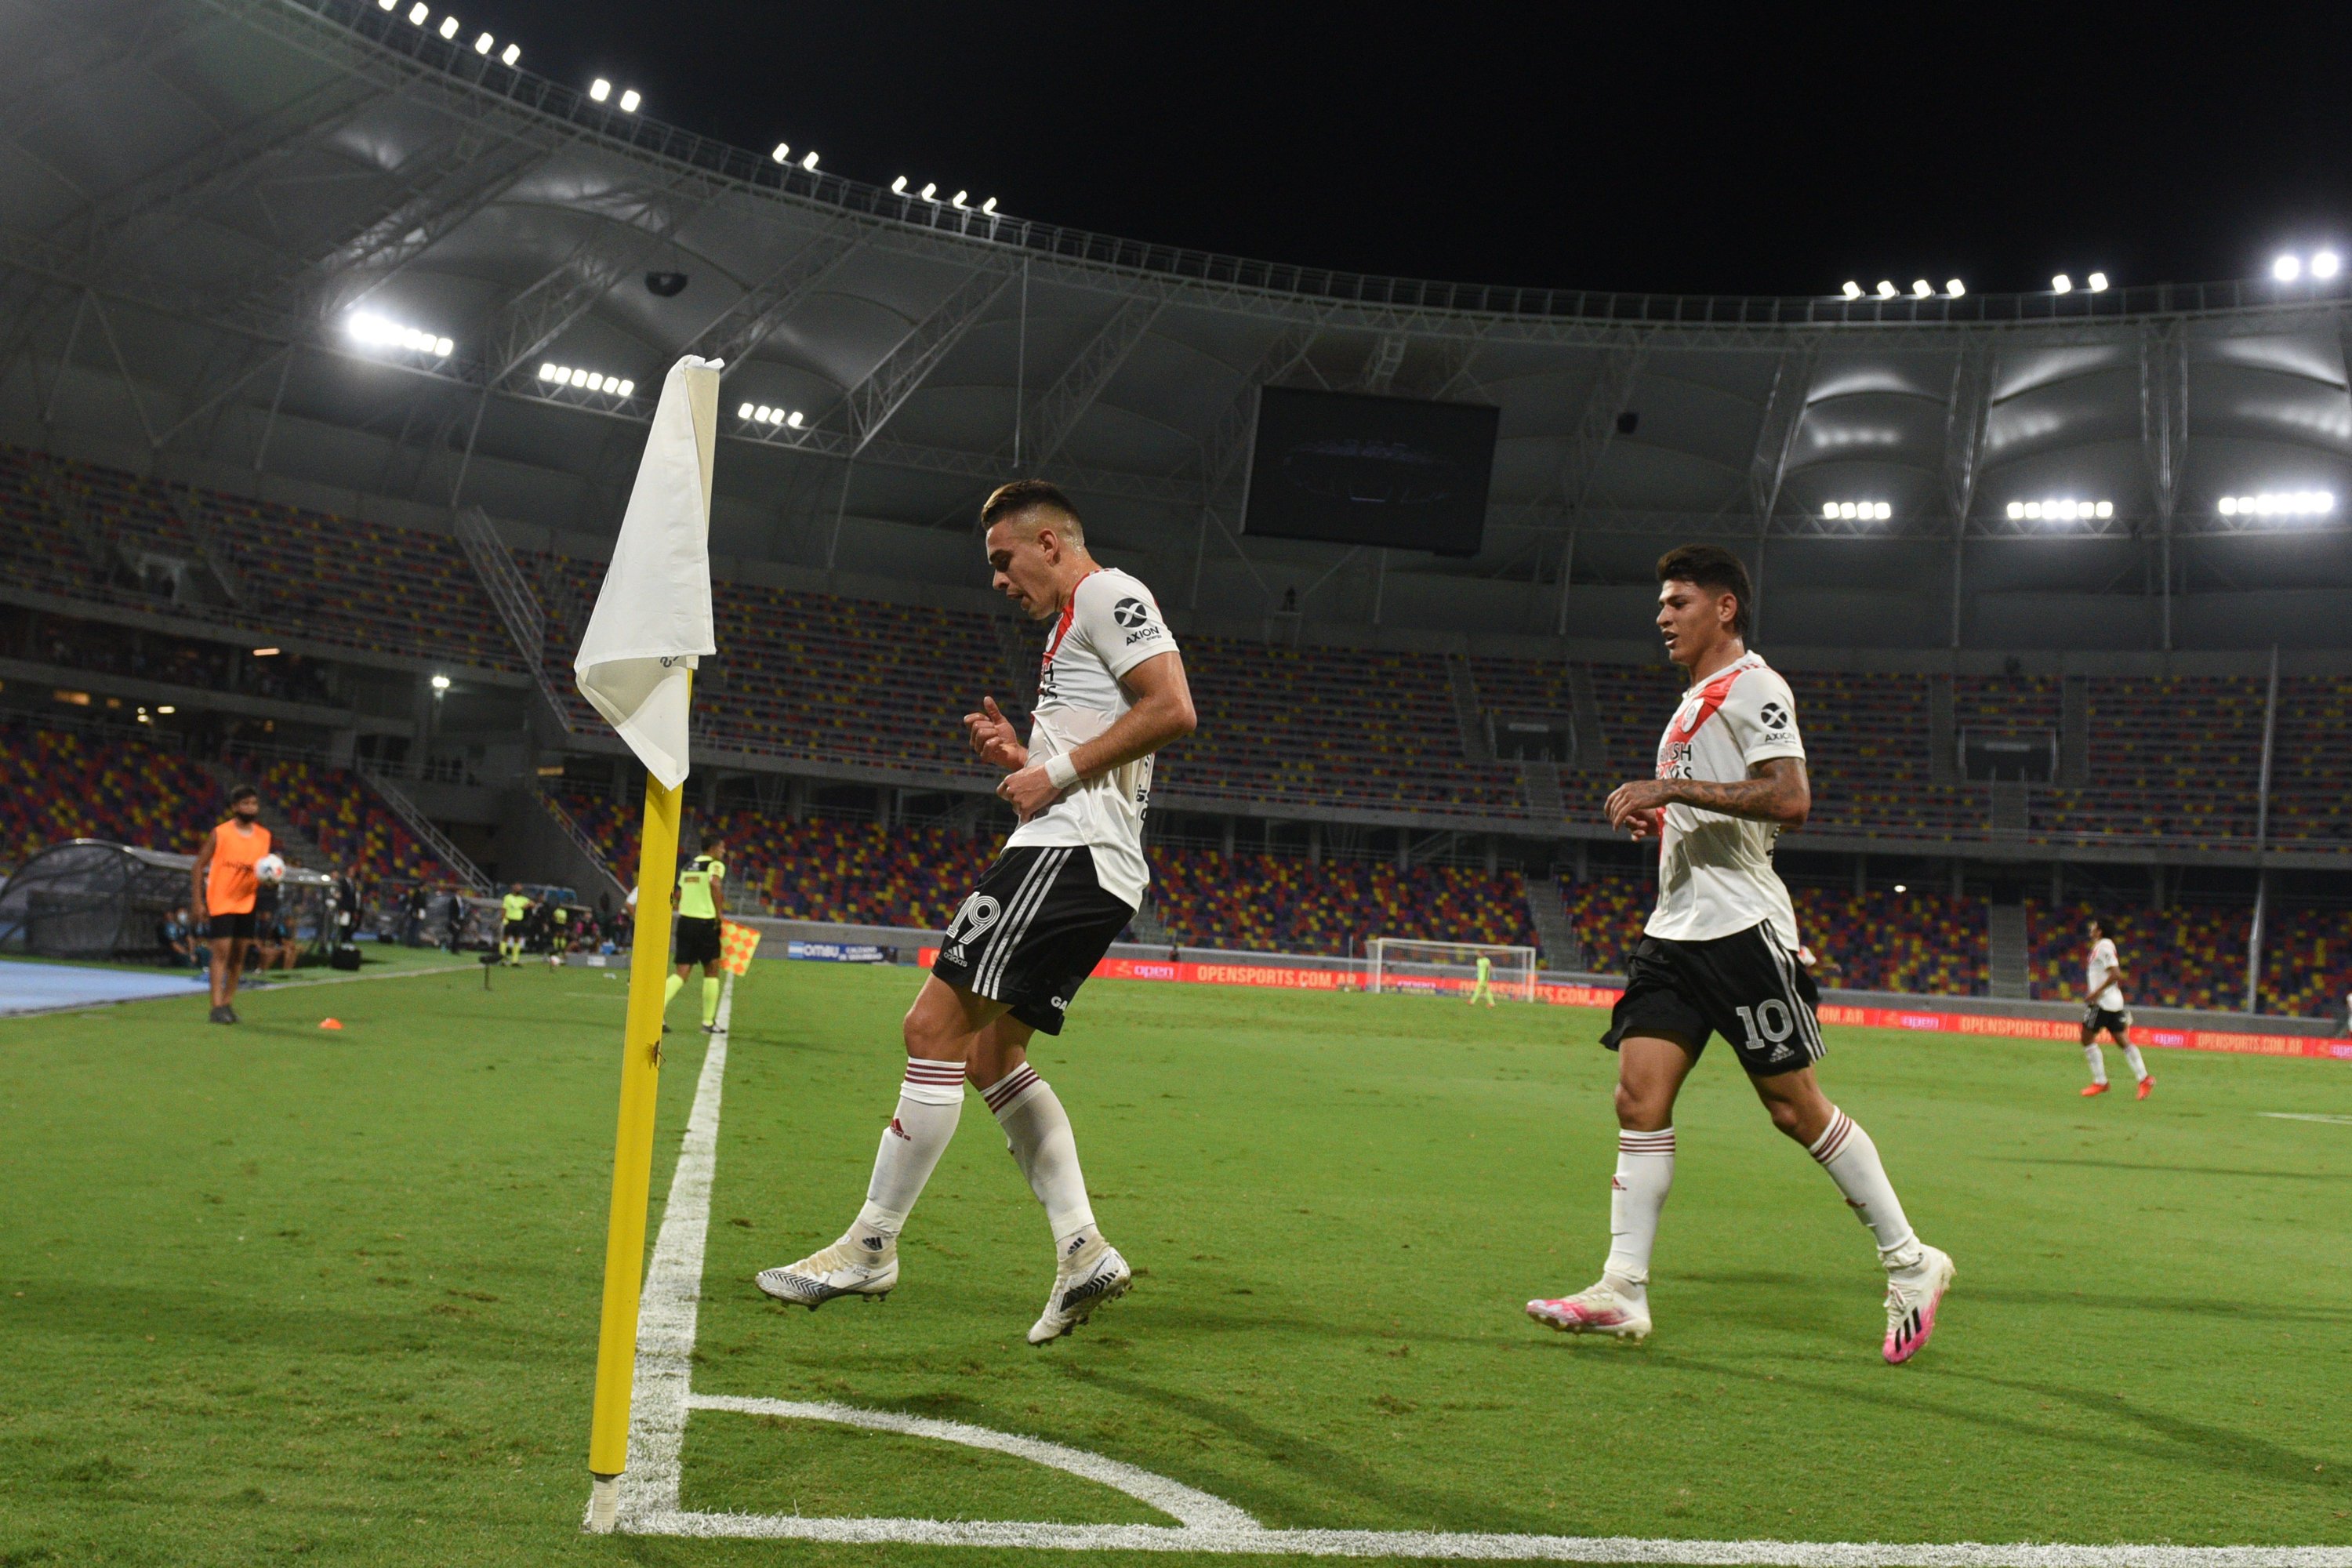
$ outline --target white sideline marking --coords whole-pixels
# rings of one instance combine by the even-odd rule
[[[2258,1114],[2266,1118],[2339,1125],[2352,1125],[2352,1116],[2315,1113],[2263,1112]]]
[[[622,1479],[617,1529],[642,1535],[1028,1549],[1644,1564],[1666,1568],[2352,1568],[2352,1547],[1843,1543],[1265,1528],[1220,1499],[1123,1462],[1038,1439],[962,1424],[829,1404],[692,1394],[690,1378],[732,995],[730,978],[717,1016],[641,1301],[628,1468]],[[954,1442],[1024,1458],[1113,1487],[1182,1521],[1175,1526],[823,1517],[686,1511],[680,1505],[680,1456],[687,1420],[693,1408],[824,1420]]]

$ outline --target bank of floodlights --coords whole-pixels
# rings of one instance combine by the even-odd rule
[[[2086,291],[2096,294],[2105,292],[2110,286],[2108,276],[2102,271],[2094,271],[2085,276],[2084,286]],[[2062,295],[2072,292],[2075,286],[2070,275],[2060,272],[2052,279],[2052,292]]]
[[[626,398],[634,394],[635,384],[633,380],[549,362],[541,363],[538,374],[539,381],[551,389],[567,387]]]
[[[1937,290],[1926,279],[1915,279],[1910,290],[1912,298],[1923,300],[1936,297]],[[1864,290],[1857,280],[1850,279],[1843,283],[1840,293],[1846,300],[1856,300],[1864,297]],[[1897,297],[1900,292],[1891,279],[1881,279],[1875,287],[1875,297],[1881,300],[1890,300]],[[1951,279],[1944,286],[1944,297],[1959,298],[1967,292],[1961,279]]]
[[[2336,252],[2324,248],[2314,253],[2307,258],[2290,253],[2278,256],[2272,264],[2272,277],[2279,282],[2294,282],[2307,274],[2314,280],[2325,281],[2334,279],[2342,270],[2341,259]]]
[[[2310,517],[2329,515],[2335,510],[2336,499],[2331,492],[2321,490],[2299,490],[2281,492],[2261,492],[2242,496],[2225,496],[2219,500],[2219,510],[2222,516],[2293,517]]]
[[[602,77],[593,79],[588,95],[593,102],[604,103],[613,97],[613,86],[609,80]],[[634,88],[622,90],[616,106],[624,112],[635,113],[642,100],[639,93]]]
[[[2112,519],[2115,510],[2113,501],[2103,500],[2095,501],[2063,498],[2008,502],[2005,514],[2011,521],[2069,521]]]
[[[739,406],[738,416],[743,421],[771,427],[784,427],[797,430],[803,427],[804,416],[802,411],[795,410],[788,411],[781,407],[745,402]]]
[[[1881,501],[1826,501],[1822,509],[1824,521],[1891,521],[1893,510],[1891,503]]]
[[[347,319],[346,329],[354,339],[372,347],[403,350],[434,359],[446,359],[455,351],[452,339],[390,321],[372,312],[359,310]]]

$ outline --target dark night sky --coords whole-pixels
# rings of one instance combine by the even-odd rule
[[[646,92],[647,113],[753,148],[815,146],[829,171],[884,184],[898,174],[997,196],[1008,212],[1110,233],[1311,265],[1479,281],[1681,292],[1826,294],[1845,279],[1962,278],[1977,292],[2043,288],[2053,271],[2106,270],[2118,285],[2254,276],[2279,247],[2352,239],[2351,11],[1993,9],[1884,4],[1866,12],[1771,5],[1723,12],[1638,3],[1525,12],[1431,5],[1398,22],[1370,7],[838,5],[673,0],[463,0],[462,20],[521,42],[527,68],[581,84],[597,73]]]

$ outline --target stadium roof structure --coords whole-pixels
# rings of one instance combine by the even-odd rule
[[[1952,298],[1686,298],[1412,281],[1259,262],[1086,234],[722,144],[509,65],[444,10],[373,0],[13,0],[0,10],[0,85],[12,105],[0,164],[0,435],[125,447],[174,478],[261,472],[609,538],[666,365],[685,352],[727,361],[716,547],[734,555],[966,584],[979,580],[971,523],[979,498],[1004,477],[1038,472],[1073,490],[1107,552],[1150,574],[1171,605],[1247,620],[1296,590],[1310,617],[1447,629],[1644,637],[1650,563],[1664,545],[1702,536],[1739,545],[1761,569],[1767,635],[1866,647],[2124,649],[2337,646],[2352,596],[2352,313],[2345,279]],[[1468,561],[1239,538],[1236,529],[1256,388],[1286,384],[1498,405],[1502,425],[1484,552]]]

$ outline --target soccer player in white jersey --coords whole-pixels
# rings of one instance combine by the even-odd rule
[[[1675,1101],[1713,1031],[1727,1041],[1777,1127],[1819,1161],[1874,1237],[1887,1278],[1885,1360],[1904,1363],[1927,1343],[1954,1268],[1950,1258],[1915,1237],[1868,1135],[1822,1094],[1813,1067],[1823,1053],[1812,978],[1801,963],[1793,907],[1770,859],[1777,835],[1804,824],[1811,801],[1789,685],[1745,646],[1752,589],[1743,563],[1722,547],[1692,544],[1660,560],[1659,626],[1669,656],[1690,683],[1659,745],[1654,778],[1622,784],[1605,803],[1611,825],[1661,842],[1659,900],[1628,963],[1628,983],[1602,1043],[1619,1053],[1620,1154],[1612,1185],[1611,1247],[1600,1281],[1573,1296],[1528,1302],[1528,1315],[1555,1329],[1642,1340],[1653,1328],[1646,1289],[1658,1221],[1673,1179]]]
[[[1132,1284],[1130,1265],[1102,1237],[1090,1206],[1068,1116],[1025,1056],[1034,1034],[1059,1035],[1070,1002],[1139,904],[1149,877],[1140,840],[1156,751],[1193,730],[1196,720],[1181,658],[1152,595],[1137,578],[1093,561],[1076,509],[1055,487],[1037,479],[1000,486],[982,509],[992,584],[1036,620],[1050,621],[1032,729],[1025,746],[991,698],[963,721],[976,752],[1006,773],[997,791],[1021,819],[1003,852],[950,921],[939,959],[904,1021],[907,1068],[894,1116],[882,1135],[865,1205],[835,1245],[756,1278],[766,1294],[813,1309],[839,1295],[883,1296],[899,1279],[898,1235],[958,1126],[967,1079],[994,1114],[1050,1226],[1057,1260],[1052,1293],[1027,1337],[1035,1345],[1061,1337]]]
[[[2136,1099],[2146,1100],[2154,1085],[2137,1046],[2130,1039],[2131,1016],[2121,987],[2123,973],[2115,942],[2105,931],[2102,921],[2094,916],[2086,927],[2091,944],[2087,958],[2081,1038],[2092,1081],[2080,1091],[2085,1098],[2105,1094],[2110,1087],[2097,1035],[2104,1030],[2120,1047],[2137,1084]]]

